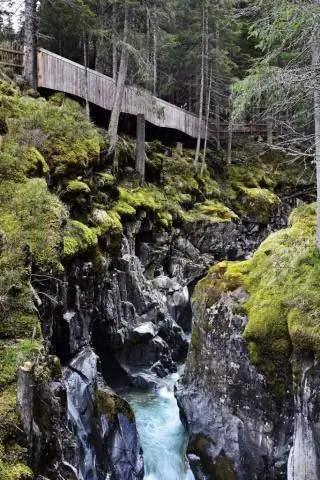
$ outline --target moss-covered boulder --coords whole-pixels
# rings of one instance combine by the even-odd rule
[[[249,318],[244,332],[244,338],[247,343],[251,360],[265,374],[272,385],[279,389],[279,393],[283,392],[284,378],[288,371],[292,352],[308,352],[318,356],[320,352],[320,329],[319,325],[320,303],[318,292],[320,285],[320,255],[316,247],[316,205],[299,206],[291,215],[288,228],[272,234],[264,241],[251,260],[243,262],[223,262],[212,267],[206,277],[197,286],[194,298],[195,303],[205,300],[208,308],[218,299],[222,292],[229,292],[243,286],[250,296],[242,308]]]

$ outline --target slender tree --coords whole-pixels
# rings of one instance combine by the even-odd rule
[[[265,120],[272,117],[273,122],[283,124],[283,117],[286,122],[285,129],[288,133],[285,139],[281,139],[280,146],[276,141],[274,147],[294,155],[297,159],[302,157],[309,158],[315,156],[317,175],[317,200],[318,212],[317,245],[320,250],[320,90],[319,74],[320,64],[320,33],[319,4],[318,0],[281,0],[277,2],[254,0],[254,14],[256,19],[251,29],[251,34],[259,40],[259,45],[263,52],[263,56],[256,62],[249,75],[233,87],[236,97],[234,117],[238,118],[239,114],[248,114],[254,105],[260,107],[261,115]],[[287,113],[294,108],[295,113],[292,117]]]
[[[25,49],[24,72],[24,76],[26,80],[32,88],[37,89],[37,52],[36,29],[37,1],[35,0],[25,0]]]
[[[109,147],[108,151],[108,155],[113,154],[116,146],[119,120],[121,111],[121,107],[124,91],[128,68],[129,58],[129,52],[127,43],[128,39],[128,35],[130,30],[130,6],[127,4],[125,4],[124,11],[124,23],[122,44],[119,71],[117,77],[115,96],[114,103],[111,114],[108,130]]]
[[[194,165],[196,169],[198,168],[199,156],[200,153],[201,139],[203,120],[204,86],[205,74],[204,69],[205,71],[205,26],[206,20],[205,16],[207,11],[205,7],[203,7],[202,12],[202,34],[201,39],[202,37],[201,48],[201,74],[200,87],[199,110],[198,126],[197,139],[197,143],[194,162]]]

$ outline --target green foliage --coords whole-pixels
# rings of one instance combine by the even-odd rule
[[[37,337],[41,336],[41,331],[39,322],[39,318],[34,314],[34,315],[22,312],[21,314],[17,313],[9,315],[2,319],[0,323],[0,339],[8,339],[25,338],[33,336]]]
[[[9,342],[0,338],[0,392],[9,385],[15,383],[17,370],[19,366],[25,364],[23,362],[35,360],[40,354],[42,350],[42,344],[38,341],[32,341],[29,339],[19,339],[16,335],[16,339]],[[2,397],[0,394],[0,402],[2,402]]]
[[[252,22],[249,32],[250,36],[256,43],[262,55],[247,73],[246,77],[233,85],[234,103],[234,119],[252,114],[252,110],[261,111],[257,115],[265,119],[271,118],[276,122],[285,118],[286,127],[282,134],[288,137],[288,148],[292,148],[292,138],[293,132],[299,140],[301,133],[311,133],[313,119],[310,113],[313,96],[313,80],[308,71],[311,66],[312,53],[317,42],[318,26],[316,19],[319,12],[319,5],[317,1],[309,1],[291,2],[287,0],[271,1],[252,0],[251,4],[252,8]],[[294,109],[294,114],[287,113]]]
[[[1,91],[6,91],[5,84],[0,88],[0,118],[5,118],[8,128],[8,132],[3,141],[1,154],[2,158],[0,173],[0,177],[16,179],[20,173],[27,173],[28,167],[34,170],[36,165],[38,171],[42,163],[42,173],[48,173],[42,160],[43,156],[50,169],[51,175],[67,175],[84,169],[90,165],[99,162],[100,142],[98,133],[92,125],[87,121],[79,104],[66,98],[61,106],[57,106],[53,101],[36,100],[22,96],[15,89],[10,97]],[[5,160],[8,156],[12,157],[11,161]]]
[[[32,477],[32,472],[29,467],[20,463],[17,463],[13,465],[3,462],[0,458],[0,475],[2,480],[22,480],[31,479]]]
[[[73,195],[90,193],[90,187],[85,183],[81,181],[77,180],[73,180],[68,182],[66,186],[65,191],[67,194],[71,194]]]
[[[214,223],[217,222],[229,222],[238,219],[238,216],[231,210],[220,202],[213,200],[207,200],[202,203],[195,204],[194,208],[188,211],[183,215],[183,219],[188,222],[194,222],[198,221],[209,220]]]
[[[4,181],[0,183],[0,202],[1,228],[0,232],[1,242],[0,271],[0,310],[1,332],[5,336],[5,326],[9,328],[8,335],[15,321],[17,332],[26,329],[25,321],[32,313],[33,298],[29,283],[30,267],[31,263],[41,269],[60,268],[60,250],[62,225],[67,215],[65,210],[60,201],[48,191],[45,181],[41,179],[27,179],[23,182],[18,183],[11,181]],[[32,335],[32,327],[28,334]]]
[[[63,257],[72,257],[81,254],[94,247],[98,245],[98,239],[97,235],[94,230],[90,228],[84,224],[78,221],[74,220],[69,220],[66,227],[65,231],[65,235],[63,241]]]

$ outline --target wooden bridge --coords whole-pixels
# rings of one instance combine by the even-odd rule
[[[86,99],[86,90],[89,102],[111,112],[114,103],[116,84],[113,79],[94,70],[86,68],[81,65],[47,50],[39,48],[37,55],[37,87],[66,93],[82,99]],[[135,116],[139,114],[144,115],[145,120],[158,127],[177,130],[196,139],[198,135],[199,117],[194,114],[156,97],[146,90],[126,85],[123,98],[121,111]],[[14,73],[22,73],[23,67],[23,49],[15,46],[0,45],[0,66],[11,68]],[[266,136],[267,132],[266,124],[251,123],[234,125],[232,131],[234,137],[256,135]],[[224,140],[228,138],[229,132],[227,124],[221,123],[219,129],[219,140]],[[217,136],[217,130],[215,124],[211,121],[209,129],[209,136],[213,141]],[[201,126],[201,139],[205,134],[205,121],[203,118]]]
[[[38,87],[64,92],[83,99],[85,98],[86,83],[86,77],[88,84],[88,101],[107,110],[112,110],[116,89],[116,85],[113,79],[94,70],[87,69],[87,76],[85,67],[58,55],[40,48],[38,51]],[[130,86],[126,86],[123,98],[121,111],[132,115],[143,114],[146,120],[155,126],[178,130],[192,137],[196,138],[198,133],[198,117],[180,108],[154,96],[147,91]],[[203,120],[202,131],[202,136],[204,136],[204,122]]]

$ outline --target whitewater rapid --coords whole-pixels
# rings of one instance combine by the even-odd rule
[[[179,374],[173,374],[162,380],[159,386],[156,390],[151,392],[138,390],[128,392],[124,396],[131,405],[135,413],[138,430],[144,454],[145,468],[145,473],[144,480],[195,480],[189,466],[186,455],[186,450],[188,438],[185,429],[180,420],[179,411],[176,400],[174,396],[174,383],[179,379]]]

